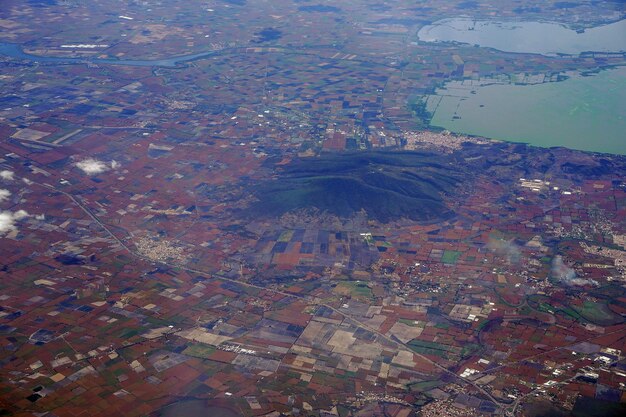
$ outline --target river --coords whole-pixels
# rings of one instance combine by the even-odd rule
[[[132,60],[97,58],[89,57],[82,58],[78,57],[61,57],[41,56],[25,53],[19,45],[15,44],[0,42],[0,54],[11,57],[20,59],[46,63],[68,63],[85,62],[98,64],[134,66],[163,67],[175,67],[183,63],[215,55],[218,51],[212,51],[174,57],[156,60]]]

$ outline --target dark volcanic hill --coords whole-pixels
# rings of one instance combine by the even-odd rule
[[[291,210],[316,208],[346,218],[363,209],[369,217],[385,223],[395,219],[406,218],[418,221],[429,221],[447,218],[454,214],[443,204],[442,195],[451,191],[461,179],[460,169],[442,156],[430,153],[412,152],[373,152],[326,154],[316,158],[297,159],[287,165],[276,167],[277,178],[255,185],[252,193],[259,199],[247,210],[250,215],[264,217],[281,215]]]

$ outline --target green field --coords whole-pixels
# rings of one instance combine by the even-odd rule
[[[408,387],[409,388],[411,392],[422,392],[430,390],[439,386],[442,385],[442,381],[434,380],[430,380],[432,381],[423,381],[409,384]]]
[[[456,264],[456,263],[459,258],[461,254],[461,252],[452,250],[445,250],[442,257],[442,262],[445,264]]]
[[[351,297],[363,299],[372,299],[373,295],[372,290],[368,287],[366,283],[361,282],[357,281],[343,281],[338,283],[334,290],[335,293],[342,295],[350,295]]]
[[[456,353],[457,349],[456,348],[438,343],[418,340],[415,339],[409,342],[408,346],[414,351],[418,353],[423,354],[438,356],[444,358],[448,358]]]
[[[582,307],[573,307],[573,309],[585,319],[595,324],[602,325],[609,325],[624,322],[621,318],[610,311],[606,304],[597,302],[585,301]]]
[[[198,344],[194,344],[187,347],[182,353],[186,355],[205,359],[210,357],[213,352],[215,352],[215,348],[206,345]]]

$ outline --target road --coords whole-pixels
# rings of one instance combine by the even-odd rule
[[[164,266],[229,282],[245,287],[268,291],[288,297],[304,300],[313,305],[322,306],[327,308],[340,315],[347,321],[359,328],[373,333],[399,348],[410,352],[424,361],[428,362],[444,373],[473,387],[491,401],[498,406],[499,413],[502,414],[503,410],[502,407],[503,403],[495,398],[487,391],[474,382],[460,376],[438,363],[421,354],[415,352],[406,345],[384,334],[351,316],[348,315],[331,305],[323,303],[318,299],[310,296],[291,293],[272,288],[264,287],[246,282],[239,281],[216,273],[208,273],[204,271],[188,267],[179,263],[156,261],[151,259],[133,250],[121,239],[112,232],[110,228],[99,219],[93,212],[74,196],[49,184],[34,182],[32,183],[63,195],[69,199],[106,232],[106,234],[122,247],[132,256],[147,262]]]

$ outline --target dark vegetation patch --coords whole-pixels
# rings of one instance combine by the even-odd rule
[[[541,12],[541,8],[537,7],[519,7],[512,10],[517,14],[534,13],[539,13]]]
[[[238,6],[242,6],[246,5],[247,1],[245,0],[221,0],[225,3]]]
[[[609,174],[612,172],[616,172],[617,167],[610,161],[604,158],[599,160],[599,164],[594,161],[588,164],[583,163],[567,162],[561,165],[562,170],[567,173],[580,175],[586,177],[596,177]]]
[[[563,2],[558,2],[554,3],[554,8],[557,9],[564,9],[575,8],[581,6],[581,4],[573,2],[569,2],[565,1]]]
[[[556,405],[552,404],[548,401],[544,400],[537,400],[524,405],[524,411],[526,416],[531,417],[566,417],[571,415],[564,410]]]
[[[575,403],[572,413],[573,417],[617,417],[626,415],[626,404],[604,400],[603,400],[580,396]]]
[[[29,0],[28,2],[30,6],[36,7],[40,7],[53,6],[57,5],[57,1],[55,0]]]
[[[341,9],[337,7],[324,5],[318,5],[305,6],[301,6],[298,8],[300,11],[307,12],[312,12],[333,13],[337,13],[341,12]]]
[[[459,3],[457,6],[458,9],[474,9],[478,7],[478,2],[476,1],[466,1]]]
[[[85,257],[83,256],[71,254],[61,254],[57,256],[56,255],[55,260],[64,265],[84,265],[85,263]]]
[[[391,6],[381,3],[377,3],[375,4],[371,4],[367,6],[368,9],[377,12],[386,12],[390,10],[391,10]]]
[[[252,191],[258,200],[247,211],[248,216],[279,216],[289,211],[301,209],[317,209],[342,217],[348,217],[362,210],[366,211],[369,217],[385,223],[395,219],[406,218],[418,221],[432,221],[450,218],[453,214],[443,203],[441,194],[450,192],[460,182],[461,174],[456,165],[450,165],[444,157],[429,153],[411,152],[369,152],[363,153],[349,152],[338,154],[329,154],[316,158],[299,159],[277,169],[277,178],[256,185]]]
[[[260,43],[278,40],[282,37],[282,32],[274,28],[266,28],[256,33],[255,34],[256,38],[250,42],[254,43]]]
[[[412,26],[417,24],[418,23],[422,22],[424,21],[416,18],[382,18],[378,20],[373,23],[380,24],[400,25],[407,26]]]

